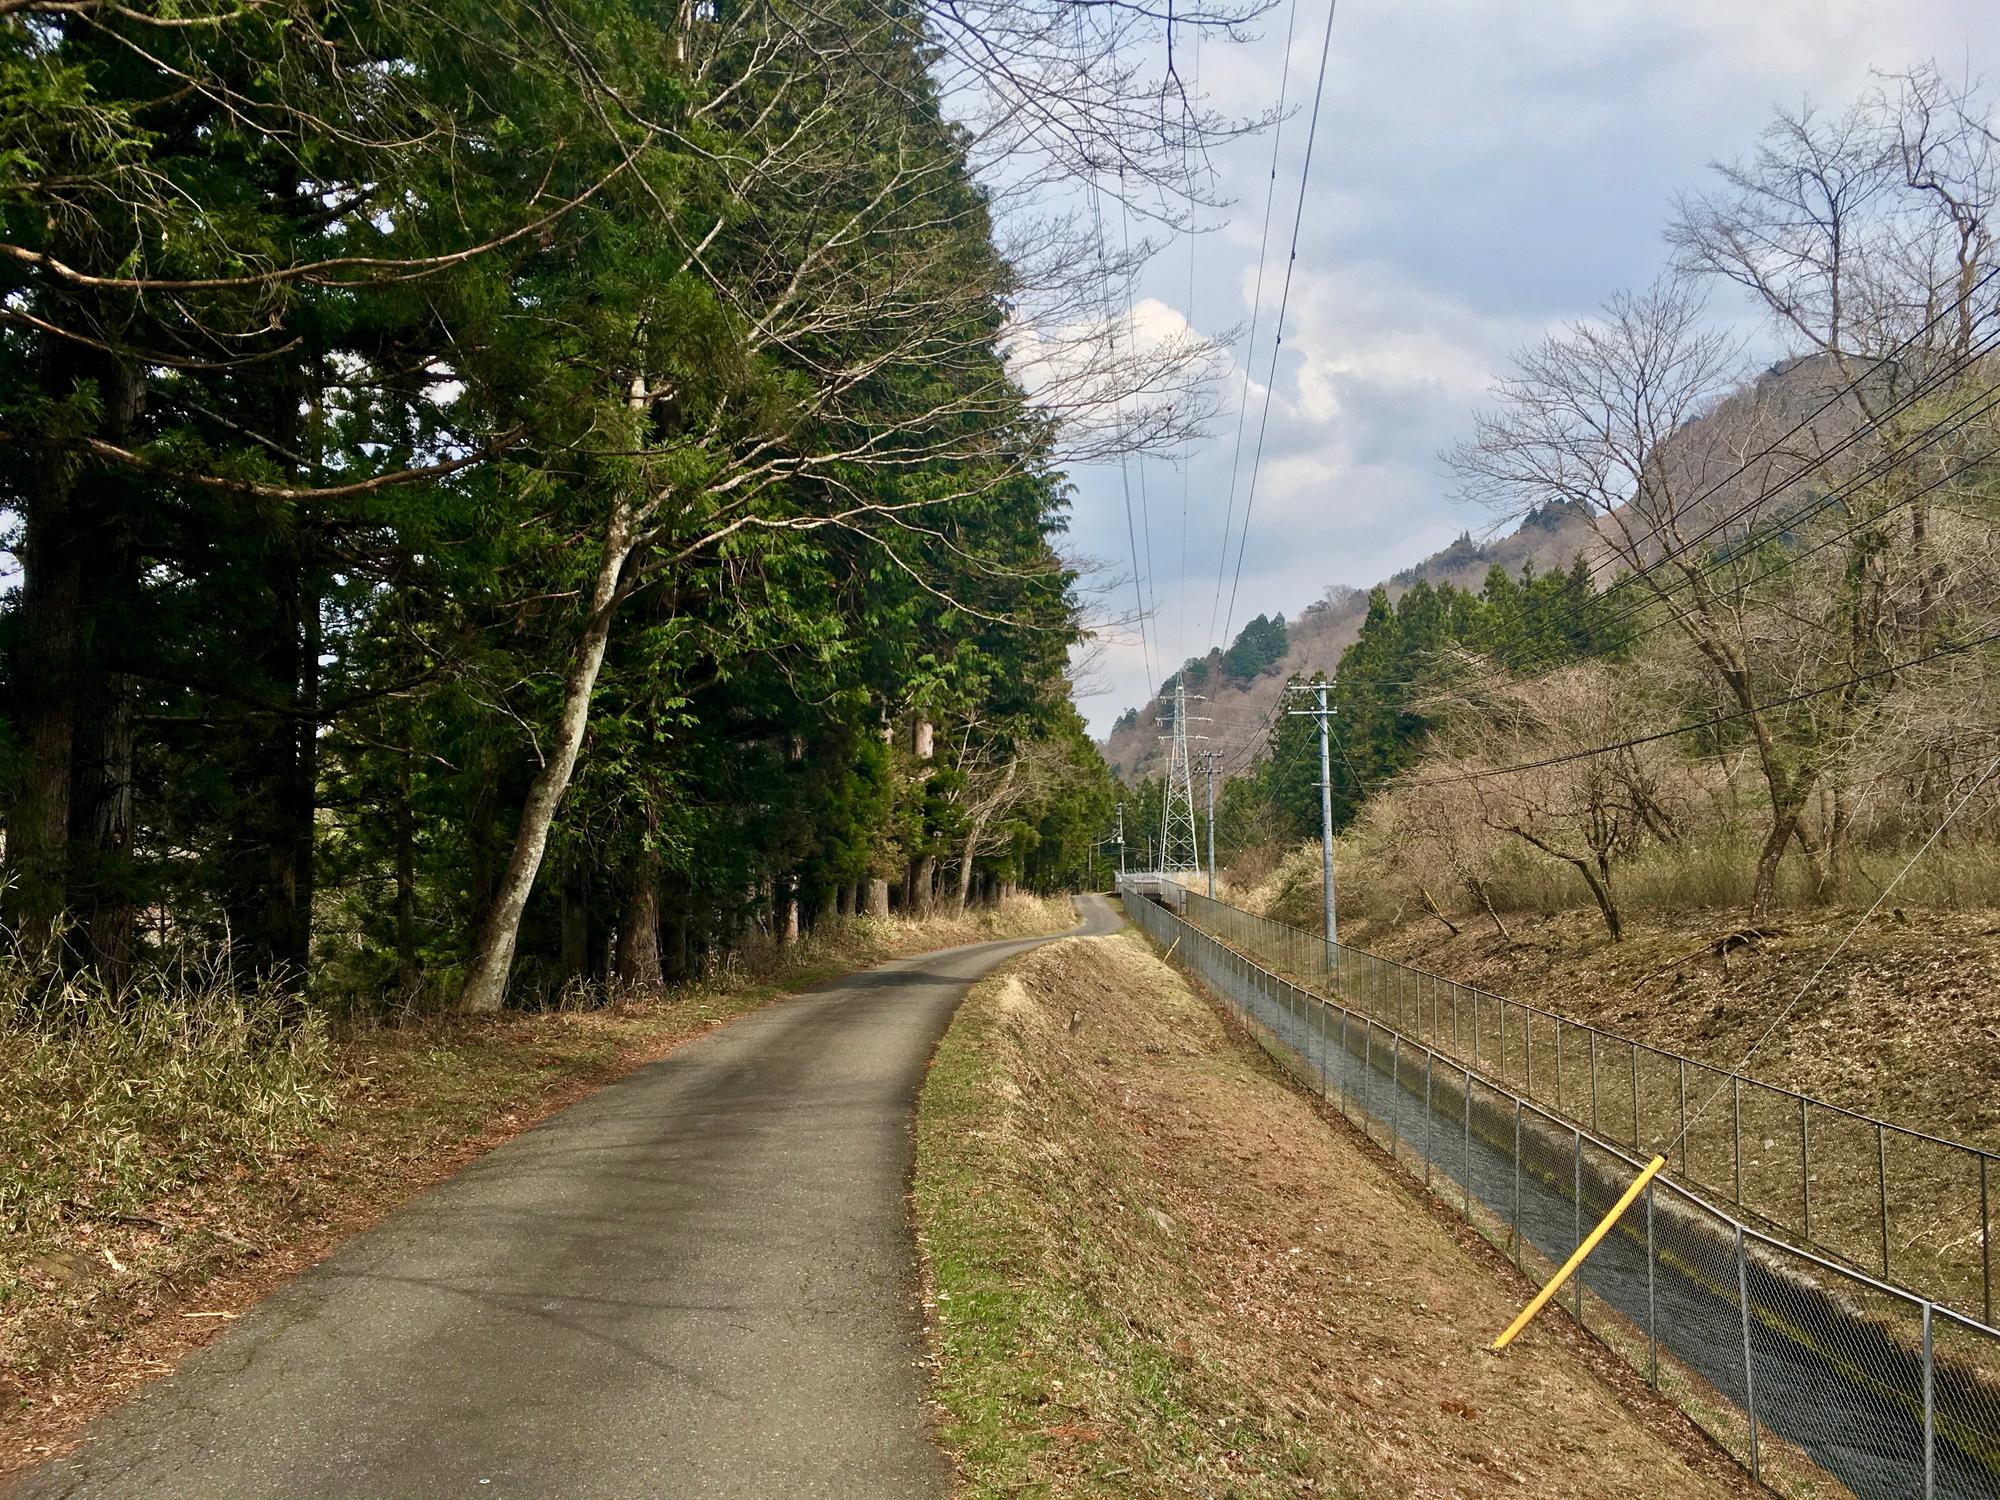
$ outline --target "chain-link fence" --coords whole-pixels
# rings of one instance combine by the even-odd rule
[[[1994,1189],[2000,1186],[2000,1155],[1893,1124],[1508,999],[1188,892],[1183,912],[1191,923],[1314,994],[1338,1000],[1472,1067],[1568,1122],[1646,1157],[1670,1150],[1674,1176],[1784,1237],[1991,1325],[1994,1311]]]
[[[1589,1259],[1561,1305],[1776,1490],[1824,1497],[1830,1478],[1862,1500],[2000,1498],[2000,1333],[1946,1306],[1759,1231],[1679,1182],[1658,1177]],[[1643,1079],[1627,1098],[1627,1130],[1614,1136],[1550,1108],[1500,1071],[1502,1056],[1525,1067],[1532,1046],[1502,1052],[1495,1009],[1491,1054],[1482,1032],[1477,1063],[1425,1038],[1466,1038],[1474,1013],[1468,1000],[1455,1029],[1449,995],[1403,995],[1400,1024],[1371,1005],[1345,1004],[1308,991],[1204,930],[1128,887],[1123,904],[1137,927],[1232,1006],[1275,1056],[1503,1249],[1530,1277],[1544,1281],[1572,1252],[1644,1165],[1627,1146],[1634,1098],[1644,1127],[1648,1095]]]

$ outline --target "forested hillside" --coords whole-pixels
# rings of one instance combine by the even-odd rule
[[[1092,424],[1089,392],[1054,390],[1071,423],[1059,430],[1027,399],[1002,346],[1010,314],[1052,288],[1032,243],[1003,256],[965,128],[945,119],[922,19],[859,6],[448,5],[126,7],[29,1],[0,17],[0,484],[19,577],[0,614],[5,916],[23,962],[123,987],[150,967],[200,954],[244,979],[369,1007],[394,994],[487,1009],[595,977],[646,983],[700,969],[756,928],[782,942],[820,915],[1076,884],[1112,795],[1063,682],[1079,618],[1061,542],[1066,455],[1129,440]],[[1126,389],[1114,356],[1079,345],[1066,366],[1098,393]],[[1184,353],[1151,354],[1169,387]]]
[[[1210,719],[1204,728],[1238,770],[1259,754],[1287,679],[1331,671],[1362,629],[1374,591],[1335,584],[1292,617],[1260,615],[1243,627],[1229,645],[1183,664],[1189,690],[1204,697],[1199,711]],[[1512,575],[1527,567],[1544,573],[1566,569],[1579,555],[1598,556],[1598,548],[1588,518],[1576,507],[1558,501],[1535,512],[1497,536],[1478,541],[1469,530],[1451,546],[1375,585],[1392,601],[1419,582],[1477,592],[1495,566]],[[1133,782],[1164,772],[1165,762],[1157,720],[1171,701],[1177,672],[1165,680],[1154,703],[1124,710],[1103,742],[1104,755],[1119,775]]]

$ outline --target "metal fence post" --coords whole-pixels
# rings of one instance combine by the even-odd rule
[[[1751,1470],[1754,1480],[1761,1481],[1750,1307],[1747,1279],[1747,1259],[1743,1228],[1740,1224],[1735,1227],[1735,1244],[1738,1275],[1745,1385],[1746,1409],[1748,1415]]]
[[[1590,1122],[1594,1132],[1599,1128],[1597,1034],[1595,1027],[1588,1029],[1589,1051],[1590,1112]]]
[[[1642,1141],[1638,1054],[1638,1043],[1628,1043],[1630,1059],[1633,1123],[1632,1143],[1635,1151],[1640,1149]]]
[[[1980,1158],[1981,1268],[1983,1321],[1990,1326],[1993,1322],[1991,1239],[1991,1220],[1989,1208],[1989,1172],[1990,1158],[1982,1153]]]
[[[1878,1151],[1878,1192],[1880,1223],[1880,1246],[1884,1279],[1889,1278],[1890,1251],[1886,1186],[1886,1146],[1883,1126],[1878,1121],[1876,1128]]]
[[[1572,1249],[1581,1246],[1584,1232],[1582,1222],[1582,1156],[1580,1132],[1573,1130],[1574,1153],[1573,1158],[1573,1219],[1574,1223]],[[1579,1325],[1583,1326],[1583,1276],[1580,1266],[1574,1278],[1574,1312]]]
[[[1740,1112],[1740,1075],[1731,1073],[1732,1108],[1732,1123],[1734,1162],[1733,1172],[1734,1200],[1739,1206],[1742,1201],[1742,1138]]]
[[[1435,1053],[1427,1050],[1425,1088],[1425,1125],[1423,1151],[1425,1167],[1425,1186],[1427,1190],[1431,1187],[1432,1175],[1432,1132],[1433,1110],[1432,1105]]]
[[[1681,1148],[1681,1176],[1689,1177],[1688,1166],[1689,1143],[1688,1137],[1686,1071],[1686,1058],[1681,1056],[1678,1060],[1679,1125],[1677,1138]]]
[[[1559,1016],[1555,1021],[1556,1039],[1556,1062],[1557,1070],[1556,1101],[1559,1112],[1564,1109],[1563,1023]]]
[[[1341,1054],[1338,1072],[1339,1086],[1339,1108],[1343,1118],[1347,1117],[1348,1111],[1346,1082],[1347,1076],[1347,1065],[1351,1055],[1348,1050],[1346,1039],[1349,1019],[1349,1013],[1343,1005],[1340,1010],[1340,1037],[1339,1042]]]
[[[1367,1133],[1372,1091],[1372,1018],[1364,1018],[1364,1049],[1362,1083],[1362,1128]]]
[[[1462,1100],[1463,1107],[1464,1129],[1460,1176],[1464,1190],[1463,1213],[1467,1221],[1471,1222],[1470,1206],[1471,1196],[1470,1144],[1471,1140],[1470,1112],[1472,1073],[1468,1068],[1465,1072]]]
[[[1329,1006],[1323,1002],[1316,1007],[1317,1040],[1319,1049],[1318,1060],[1319,1080],[1322,1100],[1326,1099],[1328,1092],[1328,1062],[1327,1051]]]
[[[1518,1266],[1520,1257],[1521,1182],[1520,1163],[1520,1150],[1522,1127],[1522,1102],[1516,1097],[1513,1127],[1513,1153],[1514,1161],[1512,1210],[1510,1221],[1510,1250]]]
[[[1934,1500],[1936,1484],[1936,1464],[1933,1335],[1933,1305],[1926,1300],[1922,1311],[1923,1401],[1923,1494],[1926,1500]]]
[[[1526,1084],[1526,1092],[1529,1098],[1534,1098],[1533,1047],[1534,1025],[1533,1012],[1526,1012],[1524,1019],[1524,1025],[1526,1033],[1525,1056]]]
[[[1656,1285],[1656,1270],[1657,1258],[1655,1238],[1654,1183],[1648,1182],[1645,1194],[1646,1255],[1647,1285],[1648,1378],[1651,1388],[1658,1389],[1658,1327]]]
[[[1802,1240],[1809,1244],[1811,1240],[1810,1155],[1809,1136],[1809,1106],[1805,1095],[1800,1095],[1801,1162]]]
[[[1394,1158],[1396,1142],[1401,1138],[1401,1131],[1397,1124],[1401,1111],[1400,1052],[1401,1032],[1392,1033],[1392,1087],[1389,1097],[1387,1118],[1390,1134],[1390,1155]]]

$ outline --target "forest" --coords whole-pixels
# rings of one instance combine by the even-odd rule
[[[921,15],[869,6],[577,4],[121,5],[28,0],[0,17],[0,510],[18,572],[0,602],[0,813],[5,829],[3,913],[17,982],[83,977],[113,993],[198,955],[248,983],[353,1008],[530,1005],[578,981],[647,984],[701,972],[750,935],[781,944],[829,914],[915,910],[1079,883],[1110,814],[1112,785],[1067,694],[1066,655],[1081,631],[1076,569],[1063,553],[1067,461],[1178,434],[1177,415],[1112,402],[1136,356],[1088,328],[1037,373],[1007,346],[1023,307],[1089,295],[1048,270],[1077,260],[1058,223],[1002,244],[978,151],[1012,165],[1014,184],[1060,170],[1016,140],[948,120],[940,97],[954,76]],[[983,34],[1004,53],[1032,19],[991,13]],[[1147,352],[1162,391],[1199,351]]]

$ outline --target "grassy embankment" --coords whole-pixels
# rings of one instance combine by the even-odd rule
[[[317,1020],[281,1021],[272,1004],[188,975],[112,1004],[77,988],[60,1022],[0,990],[0,1474],[48,1455],[92,1414],[156,1373],[262,1293],[419,1190],[594,1087],[727,1019],[824,978],[898,955],[989,938],[1057,932],[1074,924],[1070,903],[1019,898],[995,909],[917,921],[828,923],[792,951],[743,962],[714,981],[601,1005],[483,1019],[439,1018],[398,1026],[330,1028]]]
[[[1503,1361],[1482,1351],[1524,1293],[1504,1264],[1420,1203],[1418,1192],[1309,1102],[1132,933],[1044,948],[975,990],[941,1047],[922,1101],[915,1201],[925,1257],[944,1436],[958,1456],[968,1495],[1080,1496],[1713,1496],[1748,1493],[1735,1468],[1560,1321],[1532,1333]]]

